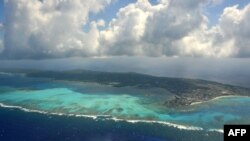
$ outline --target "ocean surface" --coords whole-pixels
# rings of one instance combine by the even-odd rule
[[[115,88],[93,83],[87,83],[60,81],[55,81],[50,79],[30,78],[22,74],[0,73],[0,141],[44,141],[42,140],[51,141],[63,140],[75,141],[197,141],[223,141],[223,124],[250,124],[250,97],[234,96],[217,98],[206,102],[194,104],[183,108],[174,109],[163,106],[162,99],[169,97],[163,94],[157,94],[153,95],[144,91],[140,91],[129,88]]]

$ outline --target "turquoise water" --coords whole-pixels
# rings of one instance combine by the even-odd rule
[[[153,103],[149,104],[147,98],[135,96],[128,94],[120,94],[118,95],[110,93],[92,94],[94,93],[82,93],[74,91],[68,88],[48,88],[50,89],[34,90],[30,90],[20,89],[3,92],[0,95],[0,102],[4,104],[24,107],[24,108],[56,113],[72,114],[79,115],[109,115],[120,119],[135,120],[160,121],[167,122],[180,125],[200,127],[204,129],[222,129],[224,123],[250,123],[250,97],[241,97],[237,96],[231,97],[225,97],[194,105],[189,106],[184,109],[169,109],[158,103]]]
[[[59,112],[72,114],[72,113],[76,114],[97,115],[114,115],[124,117],[128,117],[135,116],[144,117],[151,116],[156,114],[153,110],[145,107],[139,103],[140,99],[139,98],[124,94],[124,95],[99,94],[92,94],[84,93],[86,94],[75,92],[67,88],[54,88],[52,89],[29,91],[22,90],[18,91],[8,92],[0,95],[1,102],[6,103],[12,105],[25,106],[23,107],[31,108],[53,112]]]
[[[24,107],[26,111],[31,110],[35,110],[50,113],[57,113],[69,115],[80,115],[105,116],[105,118],[115,120],[125,120],[131,122],[143,122],[147,123],[152,122],[156,122],[164,125],[168,125],[185,129],[201,130],[199,129],[221,131],[224,124],[250,124],[250,97],[235,96],[231,97],[225,97],[219,98],[198,104],[187,106],[184,108],[175,109],[166,107],[163,104],[167,96],[161,94],[149,95],[146,90],[144,92],[132,90],[132,89],[113,88],[109,86],[104,86],[96,84],[53,81],[45,79],[29,78],[24,76],[0,75],[0,102],[4,107],[15,106],[20,109]]]

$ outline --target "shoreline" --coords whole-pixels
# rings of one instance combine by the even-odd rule
[[[215,97],[209,100],[205,101],[192,102],[190,105],[191,106],[198,105],[204,103],[209,102],[223,98],[237,97],[249,97],[249,96],[235,95],[223,95],[221,96]]]
[[[26,112],[35,113],[49,115],[65,116],[74,117],[79,117],[90,118],[94,120],[99,120],[100,117],[106,117],[105,121],[106,120],[112,120],[116,122],[122,121],[134,124],[135,123],[144,123],[155,124],[159,124],[171,127],[177,128],[181,130],[189,130],[198,131],[205,130],[201,127],[194,126],[190,126],[179,124],[173,123],[165,121],[150,120],[136,119],[128,119],[118,118],[111,115],[92,115],[74,114],[60,113],[52,112],[42,111],[40,110],[30,109],[19,106],[5,105],[7,104],[0,103],[0,107],[5,108],[13,109],[17,109]]]

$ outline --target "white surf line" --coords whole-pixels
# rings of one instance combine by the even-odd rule
[[[73,117],[81,117],[90,118],[96,120],[99,118],[97,117],[102,117],[107,118],[104,120],[122,121],[124,121],[130,123],[151,123],[165,125],[171,127],[177,128],[181,130],[189,130],[198,131],[205,130],[201,127],[191,126],[187,126],[164,121],[146,120],[134,120],[122,119],[114,117],[111,115],[92,115],[74,114],[67,114],[63,113],[49,112],[39,110],[35,110],[24,108],[20,106],[14,106],[8,105],[1,103],[0,102],[0,107],[6,108],[10,108],[17,109],[27,112],[38,113],[48,115],[68,116]],[[223,133],[223,129],[209,129],[208,131],[212,132],[216,132]]]
[[[224,130],[222,129],[210,129],[207,131],[214,132],[224,133]]]
[[[172,127],[179,128],[177,129],[190,130],[202,130],[204,129],[200,127],[190,126],[186,126],[172,123],[168,122],[161,121],[145,120],[131,120],[121,119],[114,117],[111,115],[91,115],[73,114],[69,114],[61,113],[49,112],[37,110],[35,110],[24,108],[20,106],[14,106],[6,105],[2,103],[0,103],[0,107],[8,108],[12,108],[21,110],[26,112],[30,112],[44,114],[52,115],[67,116],[81,117],[85,117],[89,118],[96,119],[99,117],[106,117],[108,121],[109,120],[120,121],[125,121],[131,123],[156,123],[166,125]],[[112,118],[109,118],[110,117]]]
[[[187,126],[179,124],[172,123],[163,121],[147,120],[133,120],[121,119],[114,117],[113,116],[112,120],[117,121],[125,121],[131,123],[155,123],[165,125],[172,127],[173,127],[183,130],[203,130],[203,128],[194,126]]]
[[[29,109],[19,106],[12,106],[1,103],[0,102],[0,107],[7,108],[9,108],[18,109],[26,112],[37,113],[49,115],[53,115],[64,116],[68,116],[81,117],[85,117],[95,119],[100,115],[86,115],[70,114],[60,113],[52,112],[48,112],[39,110],[35,110]]]
[[[97,119],[99,117],[105,117],[103,118],[113,117],[110,115],[91,115],[75,114],[64,113],[50,112],[38,110],[35,110],[26,108],[19,106],[14,106],[8,105],[1,103],[0,102],[0,107],[7,108],[9,108],[18,109],[26,112],[37,113],[49,115],[67,116],[78,117],[84,117],[88,118]]]

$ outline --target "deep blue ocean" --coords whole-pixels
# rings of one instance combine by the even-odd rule
[[[217,132],[193,131],[185,130],[181,130],[177,128],[171,127],[166,126],[158,124],[140,123],[116,122],[111,120],[95,120],[87,118],[78,117],[58,116],[54,116],[35,113],[29,113],[18,110],[12,109],[0,108],[0,140],[3,141],[200,141],[204,140],[210,141],[223,140],[222,134]]]
[[[246,97],[229,97],[217,99],[200,104],[196,104],[185,109],[172,111],[161,107],[156,104],[149,104],[144,97],[135,95],[133,91],[115,90],[109,87],[105,87],[96,85],[62,82],[54,81],[47,79],[29,78],[23,75],[7,74],[0,74],[0,141],[223,141],[223,125],[227,123],[240,123],[245,124],[250,122],[250,98]],[[90,115],[89,117],[84,115]]]

